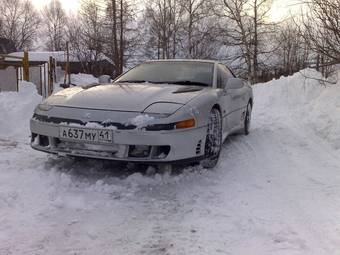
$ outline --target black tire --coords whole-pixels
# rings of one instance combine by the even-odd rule
[[[201,161],[201,165],[205,168],[212,168],[216,166],[218,162],[222,146],[222,119],[221,114],[219,110],[215,108],[214,107],[211,111],[210,116],[207,133],[205,145],[205,159]]]
[[[244,121],[244,133],[245,135],[249,135],[250,132],[251,120],[252,106],[250,102],[249,102],[247,106],[246,113]]]

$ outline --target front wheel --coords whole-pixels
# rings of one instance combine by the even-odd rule
[[[217,163],[219,158],[222,145],[222,118],[220,113],[218,109],[214,108],[211,111],[208,126],[206,139],[205,146],[205,158],[201,163],[201,165],[205,168],[211,168],[215,167]]]

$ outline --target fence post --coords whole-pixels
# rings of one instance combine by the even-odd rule
[[[19,89],[19,67],[16,67],[16,75],[17,79],[16,86],[16,90],[18,93]]]
[[[42,67],[40,64],[39,69],[39,76],[40,80],[39,78],[40,84],[39,83],[40,87],[40,95],[44,96],[43,95],[43,82],[42,78],[43,80],[42,73]]]
[[[44,78],[43,93],[43,97],[46,98],[48,93],[47,92],[46,86],[47,84],[46,65],[48,70],[48,64],[44,63],[44,75],[43,73]]]
[[[28,53],[25,49],[24,53],[23,64],[22,62],[23,66],[23,78],[25,81],[29,81],[29,58]]]
[[[48,65],[48,95],[49,97],[52,93],[53,89],[53,59],[50,55]]]

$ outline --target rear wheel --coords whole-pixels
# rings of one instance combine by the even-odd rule
[[[222,145],[222,118],[220,113],[218,109],[214,108],[211,111],[209,121],[206,139],[205,148],[205,158],[201,163],[201,165],[205,168],[211,168],[215,167],[217,163],[219,158]]]
[[[244,131],[245,135],[248,135],[250,131],[251,120],[252,106],[250,102],[249,102],[247,106],[247,107],[244,123]]]

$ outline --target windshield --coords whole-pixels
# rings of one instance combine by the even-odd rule
[[[165,62],[160,61],[158,62],[150,62],[139,65],[132,69],[122,76],[114,82],[139,83],[149,82],[152,83],[164,83],[186,85],[208,86],[212,86],[213,80],[213,73],[214,65],[213,63],[192,61],[163,61]]]

